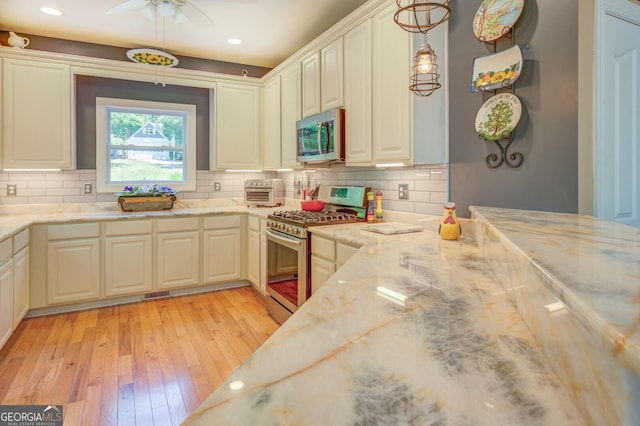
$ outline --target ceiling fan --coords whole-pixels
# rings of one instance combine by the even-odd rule
[[[201,27],[206,28],[214,25],[214,21],[189,0],[127,0],[106,11],[107,14],[119,14],[134,10],[139,10],[144,16],[153,21],[155,20],[157,16],[168,18],[173,18],[173,22],[177,24],[184,22],[188,20]]]

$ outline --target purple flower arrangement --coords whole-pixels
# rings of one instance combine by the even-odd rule
[[[151,185],[129,186],[131,185],[124,186],[123,191],[115,194],[115,195],[120,197],[135,196],[140,197],[163,196],[171,196],[176,194],[179,192],[166,185],[150,184]]]

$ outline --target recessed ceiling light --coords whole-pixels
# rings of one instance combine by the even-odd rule
[[[42,12],[49,15],[56,16],[61,16],[62,14],[63,13],[59,10],[54,8],[48,7],[41,7],[40,10]]]
[[[227,40],[227,43],[234,45],[237,45],[242,44],[242,40],[235,38],[231,38]]]

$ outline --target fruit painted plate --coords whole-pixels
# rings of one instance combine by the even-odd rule
[[[472,75],[471,88],[471,92],[482,92],[507,87],[514,83],[520,75],[523,61],[521,49],[517,44],[508,49],[489,55],[474,58]]]
[[[520,16],[524,6],[524,0],[484,0],[480,6],[473,20],[473,30],[476,37],[481,41],[486,42],[490,42],[498,39],[509,32]]]
[[[179,61],[176,57],[168,53],[156,49],[142,48],[128,50],[126,54],[129,59],[134,62],[159,66],[173,67],[177,65]]]
[[[514,130],[520,119],[522,108],[520,100],[516,95],[509,93],[502,93],[491,97],[483,104],[477,114],[475,123],[476,131],[481,139],[493,141],[502,139],[508,136]]]

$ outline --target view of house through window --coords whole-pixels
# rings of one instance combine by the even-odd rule
[[[195,107],[187,105],[163,104],[153,102],[98,98],[97,102],[98,154],[97,165],[99,181],[103,180],[106,190],[119,190],[124,185],[152,183],[160,183],[177,186],[188,183],[189,166],[194,167],[189,161],[189,150],[195,150],[194,143],[189,138],[195,139],[195,135],[189,135],[190,120],[195,121]],[[104,171],[100,174],[100,169],[104,164]],[[100,179],[103,173],[105,179]]]

